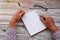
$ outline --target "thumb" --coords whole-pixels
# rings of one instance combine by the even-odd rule
[[[22,10],[22,12],[18,15],[22,16],[26,13]]]
[[[40,19],[45,25],[45,21],[43,17],[41,16],[40,15]]]

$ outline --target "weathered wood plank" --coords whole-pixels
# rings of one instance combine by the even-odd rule
[[[34,4],[40,5],[35,7],[40,7],[38,6],[42,7],[47,8],[57,8],[55,9],[60,8],[60,1],[58,0],[20,0],[20,3],[24,4],[21,6],[24,6],[30,8],[34,8]]]
[[[20,9],[17,7],[17,5],[14,4],[14,3],[12,3],[12,7],[10,3],[8,3],[8,4],[6,3],[6,4],[1,4],[3,6],[4,5],[4,7],[3,7],[0,9],[0,32],[2,32],[0,33],[0,38],[1,38],[1,40],[4,40],[3,37],[5,35],[6,32],[4,32],[4,30],[7,30],[8,27],[9,27],[9,21],[14,13],[17,9]],[[36,36],[30,37],[30,36],[24,25],[22,22],[20,23],[20,22],[16,24],[17,25],[17,38],[18,40],[51,40],[51,32],[49,30],[45,30],[44,32],[42,32],[35,35]],[[52,9],[48,9],[47,14],[53,17],[55,21],[55,23],[58,26],[58,28],[60,28],[60,23],[59,20],[60,20],[60,12],[59,9],[57,9],[56,10],[54,9],[53,11]],[[43,10],[41,11],[40,9],[38,13],[40,14],[40,13],[42,14],[46,12]],[[15,10],[13,7],[16,6],[15,8],[16,8]],[[44,6],[45,4],[42,2],[44,5],[43,6]],[[6,6],[6,8],[4,8]],[[30,10],[31,12],[32,10]],[[8,7],[8,10],[7,7]],[[43,5],[41,4],[41,5]],[[48,7],[50,7],[48,6]],[[53,6],[55,8],[55,7]],[[56,4],[57,5],[57,4]],[[8,5],[8,6],[7,5]],[[50,5],[51,6],[51,5]],[[17,7],[17,8],[16,7]],[[11,9],[10,9],[11,8]],[[27,10],[26,10],[27,11]],[[29,10],[28,10],[29,11]]]
[[[18,3],[16,2],[0,2],[0,9],[19,9]]]

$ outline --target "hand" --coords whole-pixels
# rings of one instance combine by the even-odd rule
[[[42,22],[46,25],[47,28],[53,32],[57,32],[58,30],[58,29],[54,23],[54,21],[52,17],[50,16],[41,16],[40,18]]]
[[[21,18],[21,16],[22,18],[25,13],[23,10],[20,10],[16,12],[15,15],[14,14],[12,18],[11,18],[9,26],[11,27],[15,27],[17,20],[18,22]]]

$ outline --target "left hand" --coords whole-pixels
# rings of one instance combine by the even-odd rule
[[[14,14],[12,18],[11,18],[9,26],[11,27],[15,27],[17,20],[18,22],[21,18],[21,16],[22,18],[25,13],[23,10],[20,10],[16,12],[15,15]]]
[[[54,22],[53,18],[50,16],[40,16],[41,21],[45,24],[46,27],[54,33],[58,31],[59,31]]]

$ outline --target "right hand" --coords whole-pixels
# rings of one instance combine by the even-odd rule
[[[22,18],[25,13],[25,11],[23,10],[18,10],[20,11],[16,11],[16,14],[15,12],[9,23],[10,27],[11,27],[15,28],[17,21],[18,21]]]
[[[47,28],[53,32],[57,32],[58,30],[58,29],[54,23],[54,21],[52,17],[50,16],[41,16],[40,18],[42,22],[46,25]]]

